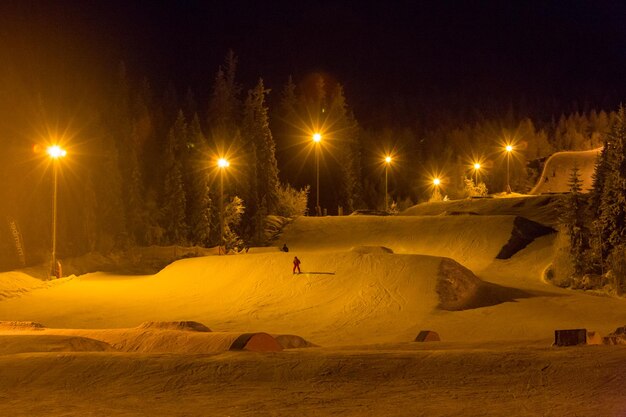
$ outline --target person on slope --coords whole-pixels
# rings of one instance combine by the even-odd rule
[[[289,250],[286,244],[286,242],[281,249],[281,251],[285,252],[289,252]]]
[[[301,261],[295,256],[293,262],[293,274],[295,274],[297,269],[298,274],[302,273],[301,272],[300,267]]]

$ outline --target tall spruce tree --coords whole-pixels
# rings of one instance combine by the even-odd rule
[[[180,111],[176,120],[169,132],[167,144],[163,157],[163,163],[165,170],[165,174],[162,197],[163,228],[165,232],[169,244],[182,244],[186,243],[187,227],[185,220],[186,216],[186,198],[183,180],[182,167],[180,160],[181,146],[187,142],[187,125],[182,111]]]
[[[626,110],[624,106],[620,106],[616,120],[608,135],[606,145],[606,175],[600,203],[599,221],[602,232],[603,254],[608,255],[616,246],[626,244]]]
[[[265,104],[265,95],[270,91],[264,88],[263,80],[259,79],[256,87],[248,92],[248,96],[244,108],[243,136],[246,149],[250,149],[252,153],[248,161],[250,168],[248,172],[250,183],[255,185],[254,189],[247,193],[251,198],[250,203],[244,200],[249,212],[253,206],[255,210],[247,216],[255,218],[254,225],[257,240],[262,238],[263,220],[267,214],[276,212],[279,185],[277,161],[275,154],[275,145],[269,125],[268,109]]]
[[[338,151],[336,155],[340,168],[339,182],[340,186],[340,190],[337,203],[349,213],[362,204],[361,163],[361,153],[359,141],[359,128],[357,123],[353,116],[348,109],[342,85],[337,84],[332,95],[332,100],[329,112],[330,124],[333,128],[333,134]]]
[[[578,166],[575,165],[571,172],[568,184],[570,192],[566,197],[560,211],[560,222],[567,232],[569,238],[570,248],[570,254],[575,274],[580,275],[590,269],[590,263],[587,257],[590,246],[590,234],[588,226],[588,206],[585,202],[581,193],[582,189],[582,183]]]
[[[592,188],[590,194],[589,204],[595,219],[599,214],[601,201],[607,174],[609,168],[608,165],[607,154],[609,146],[606,140],[605,141],[603,147],[596,161],[594,171],[592,177]]]
[[[198,116],[195,114],[189,128],[188,137],[188,142],[185,148],[186,157],[184,158],[185,164],[184,170],[186,175],[187,180],[185,181],[187,202],[187,221],[189,228],[189,240],[194,244],[203,246],[209,244],[209,238],[211,230],[210,220],[213,208],[210,196],[209,181],[208,173],[206,167],[207,163],[203,158],[206,153],[206,141],[202,133]]]

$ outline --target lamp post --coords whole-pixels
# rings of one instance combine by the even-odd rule
[[[58,278],[60,272],[57,267],[56,250],[57,219],[57,200],[58,178],[58,162],[59,158],[65,157],[68,152],[57,145],[54,145],[47,148],[48,155],[52,158],[53,170],[53,208],[52,231],[52,251],[51,258],[52,266],[51,270],[52,274]]]
[[[507,153],[507,180],[506,193],[509,194],[511,193],[510,180],[510,155],[513,149],[512,145],[506,145],[505,149]]]
[[[388,211],[388,170],[389,166],[392,161],[392,157],[388,155],[388,156],[385,157],[385,211]]]
[[[315,148],[316,170],[316,215],[321,217],[321,210],[319,198],[320,193],[319,186],[319,150],[320,144],[322,137],[320,133],[314,133],[312,137],[314,144]]]
[[[441,185],[441,180],[438,178],[434,178],[433,180],[433,184],[435,188],[433,195],[435,197],[434,200],[439,200],[441,199],[441,195],[439,191],[440,183]]]
[[[473,165],[475,172],[475,186],[478,186],[478,172],[480,169],[481,168],[481,164],[477,162]]]
[[[224,235],[225,228],[224,219],[224,173],[225,169],[229,166],[229,162],[224,158],[218,158],[217,165],[220,171],[220,243],[218,252],[222,255],[222,246],[224,246],[224,252],[225,254]]]

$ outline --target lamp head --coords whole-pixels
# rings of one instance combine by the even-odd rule
[[[63,149],[59,146],[58,145],[54,145],[47,148],[47,152],[50,157],[54,159],[62,158],[62,157],[66,156],[67,152],[67,151]]]
[[[230,165],[228,161],[224,158],[219,158],[217,162],[218,167],[222,168],[226,168],[227,167]]]
[[[314,142],[319,143],[321,141],[322,137],[320,133],[314,133],[312,137],[312,138]]]

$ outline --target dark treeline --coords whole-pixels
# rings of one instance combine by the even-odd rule
[[[22,235],[29,263],[45,260],[50,250],[52,211],[52,166],[44,148],[55,141],[68,150],[68,156],[59,163],[58,253],[61,258],[96,251],[105,253],[138,245],[218,245],[221,239],[220,210],[224,210],[225,241],[230,246],[264,243],[265,216],[313,213],[315,198],[315,152],[311,134],[320,132],[320,205],[331,214],[365,208],[384,208],[384,155],[391,154],[394,159],[389,172],[389,195],[401,208],[429,198],[429,181],[434,174],[444,179],[443,192],[453,198],[464,196],[464,178],[473,176],[469,166],[475,158],[483,163],[480,179],[493,193],[505,189],[505,166],[502,147],[505,142],[516,145],[511,167],[511,185],[515,191],[527,191],[540,166],[531,164],[559,150],[585,150],[601,146],[617,118],[615,113],[600,109],[564,114],[538,122],[509,109],[497,116],[481,117],[477,111],[471,118],[437,117],[422,113],[412,118],[398,117],[396,123],[385,126],[358,121],[342,84],[327,75],[314,73],[299,79],[291,79],[272,92],[260,78],[255,85],[242,86],[237,77],[237,58],[230,52],[210,83],[210,97],[199,101],[191,88],[183,92],[171,86],[158,93],[147,79],[130,73],[122,63],[115,74],[73,77],[62,67],[51,66],[50,73],[18,71],[19,63],[3,67],[0,79],[0,134],[4,147],[0,156],[1,246],[4,265],[15,261],[12,230],[17,226]],[[220,156],[228,159],[231,165],[223,170],[224,202],[220,207],[220,172],[215,163]],[[392,106],[380,109],[382,113],[394,113]]]

